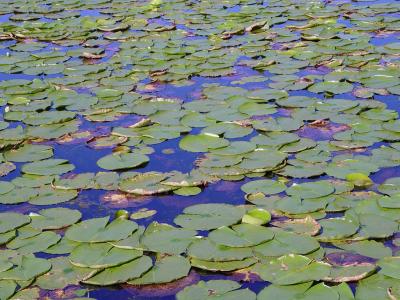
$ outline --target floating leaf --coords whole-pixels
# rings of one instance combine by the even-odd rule
[[[133,168],[137,167],[149,161],[148,156],[138,153],[121,153],[117,152],[119,153],[114,153],[106,156],[102,158],[97,161],[98,166],[104,169],[109,170],[119,170]]]
[[[4,233],[22,226],[30,222],[30,217],[25,215],[20,214],[11,212],[8,212],[4,213],[0,213],[0,233]]]
[[[114,241],[122,239],[127,237],[134,231],[138,229],[138,225],[131,221],[123,219],[117,219],[109,223],[109,217],[102,218],[98,218],[86,220],[72,226],[66,231],[65,235],[68,239],[79,242],[99,242]]]
[[[47,273],[37,278],[36,283],[40,288],[45,289],[51,290],[58,289],[62,289],[70,285],[78,285],[80,281],[91,276],[97,272],[97,270],[86,268],[77,267],[73,265],[69,262],[68,258],[64,257],[56,257],[49,260],[52,266],[51,270]]]
[[[271,180],[265,179],[267,180],[261,180],[251,181],[241,186],[241,190],[248,194],[252,193],[256,193],[260,192],[266,194],[277,194],[281,192],[285,191],[286,187],[284,183],[277,181]]]
[[[260,275],[260,277],[275,284],[284,285],[288,285],[306,282],[314,280],[319,280],[329,275],[330,269],[330,265],[320,262],[314,262],[310,259],[304,256],[299,255],[289,254],[270,261],[266,263],[258,264],[254,267],[254,271]]]
[[[111,245],[107,243],[84,243],[74,248],[69,257],[70,262],[74,265],[78,267],[90,268],[94,269],[105,268],[119,265],[137,258],[142,256],[142,251],[136,250],[116,248]]]
[[[199,204],[192,206],[188,207],[183,210],[183,214],[177,216],[174,220],[175,224],[185,228],[201,230],[208,230],[216,228],[223,226],[228,226],[237,223],[241,219],[245,212],[243,208],[237,207],[227,204]]]
[[[118,266],[107,268],[99,273],[88,279],[85,279],[83,282],[88,284],[106,286],[104,285],[109,285],[126,282],[126,281],[138,278],[152,267],[152,260],[147,256],[143,256],[126,263]]]
[[[47,229],[57,229],[61,228],[66,227],[75,223],[80,220],[81,214],[78,210],[74,210],[66,208],[60,208],[53,208],[45,209],[41,210],[36,214],[31,215],[32,222],[30,224],[33,228],[42,230]]]
[[[271,219],[271,215],[267,210],[260,208],[256,208],[248,211],[246,213],[242,218],[242,223],[252,224],[255,225],[263,225],[268,223]]]
[[[206,152],[211,149],[215,149],[225,147],[229,145],[229,141],[225,139],[221,138],[214,134],[205,133],[198,135],[187,135],[180,141],[179,146],[184,150],[192,152]]]
[[[193,230],[182,229],[171,226],[166,224],[161,224],[156,222],[152,222],[147,228],[141,238],[141,242],[145,248],[150,251],[161,253],[175,254],[179,254],[185,252],[189,244],[193,241],[195,236],[197,232]]]
[[[217,298],[230,299],[243,299],[256,300],[256,294],[248,289],[240,289],[240,285],[236,282],[227,280],[211,280],[207,282],[201,281],[195,285],[192,285],[187,287],[176,295],[176,299],[181,300],[197,299],[202,300]]]
[[[139,285],[155,284],[171,282],[181,278],[187,276],[190,270],[190,264],[186,258],[179,256],[168,256],[155,262],[155,265],[146,273],[141,277],[132,281],[127,282],[130,284]]]
[[[274,233],[269,229],[265,227],[255,225],[247,224],[238,224],[240,225],[235,225],[230,228],[225,226],[217,229],[209,233],[208,238],[212,241],[217,244],[225,245],[231,247],[248,247],[257,245],[272,239],[274,237]]]

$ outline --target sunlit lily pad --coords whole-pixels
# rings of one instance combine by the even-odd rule
[[[26,281],[34,279],[34,278],[47,272],[51,267],[51,263],[45,259],[28,256],[23,256],[20,262],[12,268],[6,271],[0,272],[0,279]]]
[[[90,268],[94,269],[105,268],[119,265],[123,263],[127,262],[142,256],[142,251],[136,250],[116,248],[111,245],[107,243],[85,243],[76,247],[71,253],[69,257],[70,262],[74,265],[78,267]]]
[[[5,213],[1,213],[0,216],[0,233],[4,233],[22,226],[30,222],[30,217],[25,215],[20,214],[11,212],[7,212]]]
[[[227,227],[221,227],[209,233],[209,239],[216,243],[224,245],[231,247],[245,247],[254,246],[270,240],[274,237],[274,233],[270,229],[260,226],[248,224],[238,224],[240,225],[235,225],[231,228]]]
[[[38,214],[31,214],[32,221],[30,225],[34,228],[43,230],[46,229],[57,229],[65,227],[73,224],[80,220],[82,214],[78,210],[74,210],[66,208],[51,208],[47,209],[40,210]]]
[[[320,262],[314,262],[310,259],[304,256],[289,254],[270,261],[267,263],[258,264],[254,267],[254,271],[258,273],[263,279],[279,285],[288,285],[306,282],[314,280],[319,280],[329,275],[330,269],[330,265]]]
[[[97,162],[98,166],[104,169],[109,170],[117,170],[133,168],[137,167],[149,161],[148,156],[138,153],[113,153],[102,158]]]
[[[182,229],[171,226],[166,224],[162,224],[154,222],[148,226],[141,239],[142,244],[147,250],[156,252],[160,253],[179,254],[185,252],[189,244],[193,241],[195,236],[197,232],[193,230]]]
[[[334,188],[329,182],[325,181],[322,181],[318,182],[310,182],[293,185],[286,190],[286,194],[304,198],[316,198],[328,195],[334,192]]]
[[[264,179],[266,180],[261,180],[251,181],[241,186],[241,190],[248,194],[252,193],[256,193],[260,192],[266,194],[276,194],[284,191],[286,188],[285,184],[281,182],[272,180]]]
[[[170,282],[181,278],[187,276],[189,272],[191,267],[189,261],[185,258],[181,256],[167,256],[157,261],[156,261],[152,268],[140,278],[128,282],[129,284],[138,285],[157,284]]]
[[[203,260],[221,262],[225,261],[242,260],[252,256],[252,252],[250,248],[246,248],[232,247],[219,244],[214,242],[209,239],[200,239],[195,241],[189,246],[188,251],[188,255],[192,258],[200,259]]]
[[[378,266],[381,268],[380,273],[392,278],[399,279],[400,279],[400,271],[399,273],[400,267],[400,257],[396,256],[394,257],[386,257],[378,261]]]
[[[237,223],[241,219],[245,212],[243,208],[237,207],[227,204],[199,204],[192,206],[188,207],[183,210],[183,214],[177,216],[174,220],[175,224],[185,228],[201,230],[207,230],[217,228],[223,226],[228,226]]]
[[[225,139],[217,137],[218,135],[207,133],[197,135],[189,135],[185,137],[180,141],[179,146],[184,150],[192,152],[206,152],[211,149],[223,148],[229,145],[229,141]]]
[[[45,289],[51,290],[56,289],[62,289],[69,285],[78,285],[80,281],[84,279],[93,275],[97,270],[86,268],[77,267],[73,265],[69,262],[68,258],[64,257],[58,257],[49,260],[52,266],[51,270],[47,273],[37,278],[36,283],[40,288]]]
[[[73,170],[75,167],[71,164],[69,164],[67,160],[61,159],[46,159],[48,160],[44,160],[36,162],[29,163],[22,166],[22,172],[29,174],[38,175],[54,175],[66,173]]]
[[[117,219],[109,223],[109,217],[102,218],[98,218],[86,220],[82,222],[76,224],[71,227],[66,231],[65,235],[68,239],[79,242],[99,242],[114,241],[122,239],[127,237],[134,231],[138,229],[138,225],[131,221],[123,219]]]
[[[176,298],[179,300],[187,300],[195,298],[200,300],[213,299],[213,298],[236,299],[242,298],[243,299],[256,300],[256,294],[248,289],[240,289],[240,284],[234,281],[224,280],[212,280],[207,282],[201,281],[195,285],[189,286],[177,294]]]
[[[146,256],[143,256],[118,266],[107,268],[99,273],[88,279],[84,279],[84,283],[95,285],[99,285],[103,286],[126,282],[126,281],[138,278],[152,267],[152,261],[150,257]]]

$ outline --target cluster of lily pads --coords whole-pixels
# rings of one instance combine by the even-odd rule
[[[273,295],[290,299],[302,295],[307,299],[316,299],[317,295],[338,299],[354,299],[351,288],[345,283],[359,281],[355,299],[373,299],[364,297],[372,292],[381,300],[388,296],[397,296],[400,279],[400,258],[392,256],[392,250],[383,243],[369,239],[390,237],[398,228],[398,222],[389,220],[398,218],[391,209],[381,210],[382,216],[371,213],[358,213],[357,208],[350,210],[341,218],[330,218],[317,221],[309,215],[305,218],[277,219],[268,226],[262,226],[270,222],[272,216],[264,208],[248,206],[235,206],[227,204],[198,204],[187,208],[173,220],[178,227],[156,222],[144,227],[122,216],[110,221],[109,217],[82,220],[80,211],[61,207],[45,209],[26,215],[10,212],[0,213],[0,242],[7,248],[0,251],[1,262],[0,283],[1,299],[7,299],[17,292],[15,299],[20,299],[18,294],[39,295],[39,290],[54,290],[81,283],[91,285],[104,286],[124,283],[135,286],[168,283],[188,276],[192,268],[214,272],[245,272],[256,275],[261,279],[271,283],[260,294],[261,299],[268,299]],[[248,294],[255,299],[255,294],[247,290],[236,290],[241,286],[236,283],[221,281],[215,285],[216,293]],[[318,194],[306,187],[298,185],[297,191],[309,201],[320,202],[318,197],[327,192],[320,190]],[[186,299],[199,288],[215,284],[211,281],[187,288],[178,294],[178,299]],[[53,258],[38,258],[39,253],[52,254]],[[331,242],[336,248],[322,246],[324,242]],[[232,288],[226,290],[225,283]],[[325,282],[314,285],[313,282]],[[331,186],[330,193],[335,189]],[[212,295],[207,294],[204,299]]]
[[[264,299],[391,300],[400,298],[400,177],[391,174],[379,179],[380,172],[400,166],[400,123],[396,103],[400,94],[399,27],[399,1],[245,0],[203,1],[174,0],[170,1],[78,0],[11,0],[0,4],[0,77],[0,104],[3,110],[0,127],[0,215],[0,299],[38,299],[49,295],[53,299],[77,298],[103,286],[118,285],[127,289],[181,283],[177,299]],[[170,224],[158,220],[154,210],[143,209],[131,215],[118,212],[115,218],[105,217],[103,211],[90,218],[84,209],[77,210],[72,201],[84,191],[96,190],[126,196],[128,200],[148,196],[175,195],[173,201],[180,201],[182,196],[193,197],[211,185],[222,185],[225,181],[233,181],[244,194],[242,205],[233,205],[228,197],[186,207]],[[78,157],[83,146],[95,159],[90,172],[80,172],[84,160],[70,161],[59,152],[60,146],[67,146],[73,157]],[[176,162],[189,153],[193,159],[183,172],[176,163],[165,172],[158,169],[165,161]],[[184,288],[194,273],[200,275],[202,280]],[[70,294],[64,292],[71,286],[85,288]],[[262,289],[256,296],[254,282],[262,283]],[[236,277],[245,284],[232,281]]]

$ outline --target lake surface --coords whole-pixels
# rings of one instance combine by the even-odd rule
[[[298,289],[284,299],[355,299],[397,299],[400,295],[400,233],[400,122],[398,117],[400,88],[400,1],[239,1],[133,1],[13,0],[0,4],[0,101],[2,116],[0,127],[1,162],[0,203],[0,262],[7,265],[0,273],[0,299],[70,299],[82,297],[98,299],[174,299],[179,291],[198,282],[223,279],[239,282],[242,290],[249,289],[248,297],[283,297],[282,286]],[[78,255],[77,247],[101,247],[105,258],[111,246],[121,252],[107,264],[88,262],[93,249]],[[123,250],[136,259],[146,257],[152,262],[138,274],[128,275],[120,268],[134,259],[123,259]],[[22,262],[28,257],[41,258],[50,265],[39,274]],[[87,220],[109,216],[116,230],[88,225]],[[155,264],[166,257],[182,259],[177,265],[161,272]],[[232,299],[244,298],[236,291],[221,291],[205,288],[208,296],[231,293]],[[27,268],[29,275],[13,274],[8,274],[14,269]],[[124,247],[120,243],[137,234],[137,241]],[[266,290],[268,286],[277,288],[276,294]],[[98,275],[110,271],[106,279]]]

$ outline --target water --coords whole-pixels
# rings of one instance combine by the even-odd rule
[[[245,179],[237,182],[223,181],[210,184],[199,195],[188,197],[173,195],[160,195],[148,197],[136,197],[131,201],[119,203],[111,203],[104,200],[104,196],[113,192],[98,190],[85,190],[80,193],[77,199],[63,204],[64,207],[79,208],[83,215],[83,219],[112,215],[121,208],[125,208],[131,211],[146,207],[157,211],[156,216],[136,221],[141,225],[147,225],[154,221],[163,222],[171,224],[175,216],[182,212],[185,207],[201,203],[228,203],[236,205],[245,204],[244,194],[239,187],[250,179]],[[271,80],[256,83],[236,84],[232,82],[251,76],[259,75],[272,76],[269,72],[258,72],[251,68],[238,65],[240,61],[249,57],[239,57],[234,68],[235,72],[232,76],[224,76],[216,78],[197,76],[190,78],[192,84],[187,86],[178,86],[168,83],[151,83],[150,79],[145,79],[140,82],[149,89],[140,91],[142,93],[165,98],[176,98],[185,102],[198,101],[202,90],[205,84],[217,83],[221,85],[240,87],[248,89],[265,88]],[[98,299],[174,299],[174,294],[189,283],[195,283],[200,279],[207,280],[219,278],[241,280],[238,274],[220,275],[193,271],[188,278],[158,288],[150,287],[138,288],[126,286],[90,289],[88,296]],[[150,156],[150,162],[140,169],[140,172],[156,171],[163,172],[168,172],[176,170],[183,172],[190,172],[195,166],[195,162],[199,155],[181,150],[178,145],[180,139],[178,138],[150,146],[155,150]],[[84,143],[59,144],[51,142],[55,149],[54,153],[56,158],[64,158],[76,166],[75,173],[94,172],[103,171],[96,164],[97,160],[106,155],[112,153],[112,149],[102,149],[94,151]],[[109,133],[114,126],[129,126],[133,121],[128,115],[111,122],[92,123],[84,120],[80,130],[99,131],[103,134]],[[21,79],[31,80],[37,78],[45,80],[49,78],[63,77],[63,74],[41,75],[37,76],[18,73],[12,74],[5,72],[0,72],[0,80]],[[396,167],[384,168],[373,174],[370,178],[378,185],[388,178],[400,176],[400,169]],[[389,43],[398,42],[400,37],[398,31],[384,36],[370,34],[370,44],[379,47]],[[117,56],[121,42],[112,42],[105,46],[101,45],[105,50],[105,57],[92,63],[106,63],[115,56]],[[20,204],[16,206],[6,205],[0,205],[0,211],[34,212],[47,207],[40,207],[27,204]],[[386,104],[388,108],[400,112],[398,96],[390,95],[384,96],[376,95],[375,99]],[[79,10],[81,17],[102,18],[107,16],[101,9]],[[295,75],[301,76],[312,75],[324,75],[329,73],[330,69],[303,69]],[[250,282],[245,282],[244,285],[257,293],[267,284],[256,279]],[[8,49],[14,42],[4,41],[0,43],[0,55],[5,55],[8,51],[11,56],[19,54],[15,51]],[[57,47],[57,51],[67,51],[78,48],[77,46],[65,47],[49,43],[47,48],[35,51],[33,53],[45,52],[53,47]],[[8,182],[19,176],[22,163],[16,163],[17,169],[1,179]],[[272,26],[273,29],[284,28],[289,25],[304,25],[303,21],[290,20],[283,23]],[[352,5],[358,7],[372,5],[381,5],[392,1],[380,1],[368,2],[353,2]],[[354,28],[352,20],[338,16],[338,22],[348,28]],[[289,96],[316,96],[316,94],[304,91],[289,91]],[[172,25],[171,21],[157,16],[150,21],[162,25]],[[241,5],[232,5],[225,11],[229,13],[237,13],[241,11]],[[356,99],[350,92],[333,97],[339,99]],[[325,1],[331,6],[350,2],[343,0],[339,1]],[[9,22],[9,17],[13,14],[3,14],[0,18],[0,22]],[[53,21],[47,18],[40,18],[40,22],[48,23]],[[189,29],[183,24],[178,24],[177,28],[181,30]],[[162,153],[166,149],[174,149],[172,154]],[[249,140],[255,133],[239,140]],[[187,40],[194,39],[200,39],[204,37],[188,37]],[[135,65],[126,65],[127,69],[134,69]],[[389,16],[398,17],[398,14],[389,14]],[[21,123],[13,122],[12,127]],[[191,133],[200,131],[195,128]],[[268,1],[264,1],[264,5],[268,6]],[[76,88],[80,93],[83,89]],[[296,182],[310,181],[307,179]],[[322,175],[321,179],[328,178]]]

